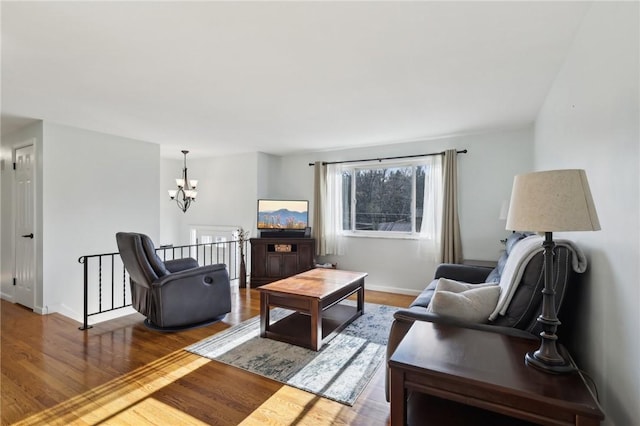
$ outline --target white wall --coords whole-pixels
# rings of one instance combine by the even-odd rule
[[[280,179],[281,161],[281,157],[264,153],[258,153],[258,168],[257,175],[258,179],[257,194],[259,198],[279,197],[280,189],[283,185]]]
[[[36,313],[60,312],[78,321],[82,321],[83,267],[77,260],[81,255],[116,252],[115,233],[119,231],[137,231],[149,234],[153,238],[157,238],[159,233],[158,197],[159,175],[159,145],[44,122],[31,126],[3,139],[3,146],[10,146],[23,140],[25,136],[35,136],[37,161],[36,180],[37,189],[36,240],[38,254]],[[3,297],[10,299],[14,289],[5,283],[5,277],[11,277],[13,260],[2,259]],[[10,234],[14,223],[3,214],[2,229]],[[11,204],[11,191],[2,191],[2,209]],[[3,247],[5,253],[12,251]]]
[[[349,160],[438,152],[449,148],[468,149],[469,153],[458,155],[460,221],[464,256],[468,259],[497,260],[503,247],[499,241],[507,235],[504,221],[498,220],[502,201],[509,198],[514,174],[530,171],[533,166],[532,153],[532,128],[517,130],[452,137],[426,141],[326,152],[308,153],[283,157],[280,162],[279,191],[272,196],[313,200],[313,168],[308,166],[309,162]],[[359,238],[353,237],[346,240],[345,255],[320,260],[338,262],[340,268],[367,271],[369,275],[367,282],[369,288],[414,294],[422,290],[434,274],[435,262],[425,257],[416,240],[395,240],[384,238]],[[312,212],[309,219],[313,227]]]
[[[156,241],[159,234],[159,201],[157,196],[159,183],[159,145],[44,122],[43,145],[43,302],[49,311],[59,311],[73,318],[80,319],[82,314],[82,266],[76,261],[80,255],[117,252],[115,233],[119,231],[135,231],[147,234]]]
[[[189,178],[198,180],[198,194],[196,202],[184,213],[169,199],[167,190],[175,187],[175,179],[181,176],[183,161],[162,160],[161,202],[163,214],[162,219],[162,234],[161,243],[179,245],[189,244],[189,230],[194,226],[216,225],[221,226],[241,226],[255,235],[256,213],[256,202],[258,195],[258,152],[221,157],[190,159],[187,155],[187,163]]]
[[[639,3],[595,2],[587,14],[563,67],[556,79],[536,122],[534,150],[536,170],[563,168],[582,168],[586,170],[602,228],[600,232],[568,233],[561,236],[577,241],[588,255],[590,266],[575,296],[580,299],[576,343],[571,349],[580,366],[595,378],[606,417],[605,424],[626,425],[637,424],[640,417],[640,369],[637,359],[640,348],[640,284],[639,263],[640,243],[639,104]]]
[[[168,190],[172,189],[176,189],[175,179],[180,178],[183,165],[183,160],[162,158],[160,161],[160,182],[159,189],[160,221],[160,236],[158,242],[153,241],[157,246],[169,244],[180,245],[178,241],[188,241],[188,234],[181,237],[180,233],[182,229],[181,225],[184,214],[177,206],[176,202],[169,198]],[[204,182],[200,181],[199,183],[202,187],[206,186]],[[190,176],[192,176],[191,170],[188,170]],[[194,174],[192,178],[197,178]]]

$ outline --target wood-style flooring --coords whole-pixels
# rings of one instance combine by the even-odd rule
[[[183,348],[251,317],[259,314],[259,294],[256,290],[234,289],[233,294],[233,308],[223,321],[205,327],[177,333],[162,333],[145,328],[142,315],[135,314],[98,324],[86,331],[79,331],[80,324],[60,314],[38,315],[20,306],[1,300],[1,374],[0,381],[1,397],[0,414],[2,424],[41,425],[262,425],[387,425],[389,421],[389,406],[384,397],[384,365],[380,367],[374,377],[352,408],[235,368],[188,353]],[[413,296],[367,291],[365,298],[367,302],[406,307],[413,300]]]

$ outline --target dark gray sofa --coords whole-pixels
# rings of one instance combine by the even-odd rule
[[[531,234],[511,233],[507,239],[503,253],[494,269],[483,267],[455,264],[441,264],[437,269],[433,280],[412,303],[409,308],[401,309],[395,313],[387,347],[387,362],[414,321],[428,321],[448,324],[456,326],[490,331],[527,338],[537,339],[541,329],[537,319],[541,312],[542,292],[544,285],[543,252],[536,253],[527,263],[520,281],[504,315],[498,316],[495,320],[482,323],[467,322],[451,317],[442,316],[429,311],[428,307],[433,296],[439,277],[474,284],[499,281],[509,256],[514,248],[522,239]],[[568,290],[576,274],[572,265],[573,252],[569,247],[558,245],[554,251],[554,280],[556,312],[560,312]],[[387,401],[389,397],[387,385]],[[387,383],[389,378],[387,370]]]

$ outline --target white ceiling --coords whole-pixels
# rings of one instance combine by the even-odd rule
[[[532,123],[561,65],[589,2],[113,2],[2,2],[2,133],[7,134],[35,118],[161,144],[163,156],[181,158],[180,149],[188,149],[197,156],[259,151],[276,154],[400,142],[455,134],[525,126]]]

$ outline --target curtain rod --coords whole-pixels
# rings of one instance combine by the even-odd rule
[[[391,157],[374,158],[370,159],[355,160],[351,160],[328,162],[322,162],[322,165],[334,164],[353,163],[357,162],[378,161],[380,162],[384,160],[404,159],[430,156],[439,155],[444,155],[445,153],[443,150],[443,152],[424,154],[411,155]],[[465,150],[456,151],[457,154],[465,154],[468,152],[466,148]],[[314,163],[308,163],[309,166],[314,166]]]

